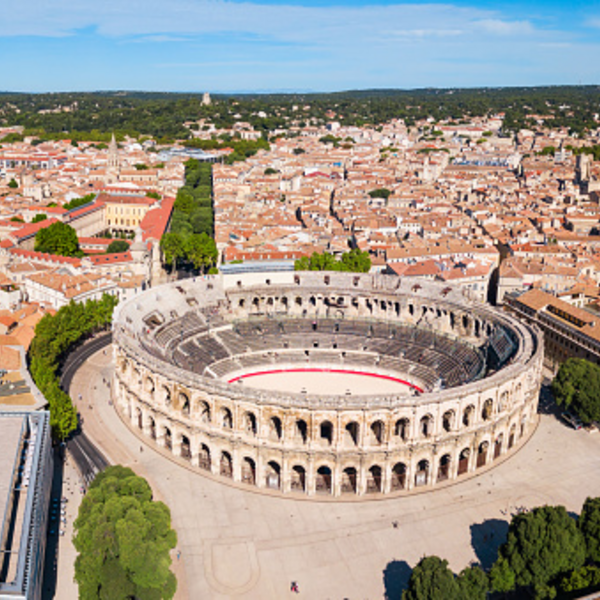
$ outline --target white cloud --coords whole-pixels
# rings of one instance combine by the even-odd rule
[[[475,24],[479,26],[486,32],[491,34],[504,36],[527,35],[534,33],[534,30],[531,24],[527,21],[505,21],[497,19],[483,19]]]

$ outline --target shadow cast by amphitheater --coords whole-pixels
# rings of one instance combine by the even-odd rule
[[[387,564],[383,574],[386,600],[401,600],[403,590],[407,588],[412,570],[406,561],[402,561],[392,560]]]
[[[500,545],[506,541],[509,524],[507,521],[499,519],[489,519],[479,523],[475,523],[470,526],[471,538],[471,544],[473,549],[482,568],[487,569],[491,568],[497,557]]]

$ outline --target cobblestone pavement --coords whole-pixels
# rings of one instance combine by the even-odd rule
[[[544,504],[561,504],[578,513],[587,495],[600,495],[600,434],[571,430],[545,409],[536,432],[523,448],[500,464],[474,478],[431,491],[401,498],[337,503],[278,498],[230,486],[201,475],[166,455],[164,450],[146,444],[125,426],[109,401],[110,352],[95,354],[78,372],[74,380],[73,396],[83,393],[81,408],[87,433],[111,461],[128,465],[149,480],[157,496],[170,506],[179,541],[173,564],[180,584],[177,598],[218,599],[234,598],[263,600],[296,597],[290,590],[290,582],[297,581],[301,596],[313,600],[327,599],[374,600],[401,589],[415,563],[425,554],[436,554],[449,560],[450,566],[457,572],[474,560],[489,566],[506,531],[512,511]]]

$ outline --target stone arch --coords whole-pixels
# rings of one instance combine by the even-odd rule
[[[269,427],[268,436],[270,440],[277,441],[281,441],[282,437],[282,423],[280,418],[274,415],[269,421]]]
[[[149,397],[154,398],[155,386],[153,379],[149,376],[147,376],[145,380],[145,391],[151,396]]]
[[[456,474],[461,475],[468,472],[469,468],[469,461],[471,453],[470,448],[465,448],[459,453],[458,470]]]
[[[226,451],[222,451],[220,459],[219,470],[220,475],[229,478],[233,478],[233,465],[231,455]]]
[[[350,447],[359,446],[359,437],[360,427],[357,421],[351,421],[346,424],[344,431],[344,445]]]
[[[233,429],[233,421],[232,414],[230,409],[226,407],[222,407],[220,411],[220,424],[223,429]]]
[[[333,440],[334,430],[333,425],[330,421],[326,420],[320,423],[319,428],[319,437],[322,443],[329,445],[333,444]]]
[[[205,400],[200,400],[197,404],[198,413],[200,417],[200,421],[207,424],[211,422],[211,412],[210,405]]]
[[[308,440],[308,425],[304,419],[296,419],[294,431],[296,439],[298,439],[304,444],[306,444]]]
[[[256,463],[252,458],[248,457],[244,457],[242,461],[241,470],[241,482],[250,485],[256,485]]]
[[[489,441],[484,441],[479,444],[478,448],[477,459],[477,468],[485,466],[487,462],[487,457],[489,445]]]
[[[160,389],[161,394],[160,392],[161,397],[160,399],[164,405],[168,407],[171,405],[172,399],[171,392],[169,388],[165,385],[162,385]]]
[[[184,392],[180,392],[178,397],[180,409],[182,413],[187,416],[190,414],[190,400],[188,395]]]
[[[508,449],[510,449],[513,447],[516,440],[516,424],[513,423],[510,429],[508,441]]]
[[[173,445],[172,442],[172,433],[169,427],[165,426],[163,427],[164,441],[164,445],[166,449],[172,450]]]
[[[502,452],[503,439],[503,435],[501,432],[496,438],[495,442],[494,443],[494,459],[496,459],[500,456]]]
[[[188,437],[182,434],[180,439],[181,443],[180,450],[180,456],[187,460],[191,460],[191,446],[190,441]]]
[[[446,432],[450,432],[453,430],[455,421],[455,411],[451,409],[444,412],[442,419],[442,427]]]
[[[209,447],[205,444],[201,444],[199,451],[199,467],[204,470],[211,471],[211,453]]]
[[[332,472],[331,468],[327,465],[323,465],[318,468],[316,472],[315,483],[315,490],[317,494],[332,494]]]
[[[341,482],[341,493],[352,493],[356,494],[357,490],[357,469],[354,467],[347,467],[342,471]]]
[[[382,445],[385,441],[385,425],[383,421],[379,419],[371,423],[370,430],[370,440],[373,445]]]
[[[420,420],[420,426],[419,430],[420,434],[423,438],[429,438],[433,433],[433,417],[429,414],[423,416]]]
[[[243,430],[248,434],[253,436],[257,436],[257,422],[255,414],[249,411],[244,413],[243,422]]]
[[[407,441],[409,436],[410,422],[408,418],[402,418],[397,420],[395,426],[395,435],[399,437],[403,441]]]
[[[415,482],[414,480],[415,487],[426,485],[428,482],[430,466],[428,459],[421,459],[417,464],[415,475]]]
[[[382,484],[382,468],[378,465],[374,465],[369,468],[367,472],[366,487],[366,493],[381,493],[383,489]]]
[[[306,492],[306,470],[303,466],[299,465],[294,465],[291,471],[291,491],[299,491]]]
[[[483,421],[487,421],[491,419],[493,414],[493,400],[491,399],[487,399],[484,403],[482,410],[481,417]]]
[[[394,464],[392,469],[391,476],[391,490],[393,491],[405,489],[406,486],[407,468],[405,464],[401,462]]]
[[[462,422],[465,427],[469,427],[473,425],[474,421],[475,407],[471,404],[464,409],[463,413]]]
[[[138,407],[136,407],[135,411],[136,417],[136,421],[137,427],[141,430],[143,430],[143,415],[142,410]]]
[[[268,462],[266,468],[265,483],[267,488],[271,489],[280,490],[281,488],[281,468],[278,462],[273,460]]]
[[[450,477],[451,459],[451,454],[444,454],[440,459],[438,468],[437,481],[442,481],[446,480]]]
[[[149,434],[151,438],[151,439],[156,440],[157,435],[155,419],[151,416],[150,415],[148,419],[149,423]]]

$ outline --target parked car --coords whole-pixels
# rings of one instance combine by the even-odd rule
[[[581,429],[583,426],[582,422],[579,417],[575,415],[569,411],[564,411],[561,416],[563,420],[577,430]]]

